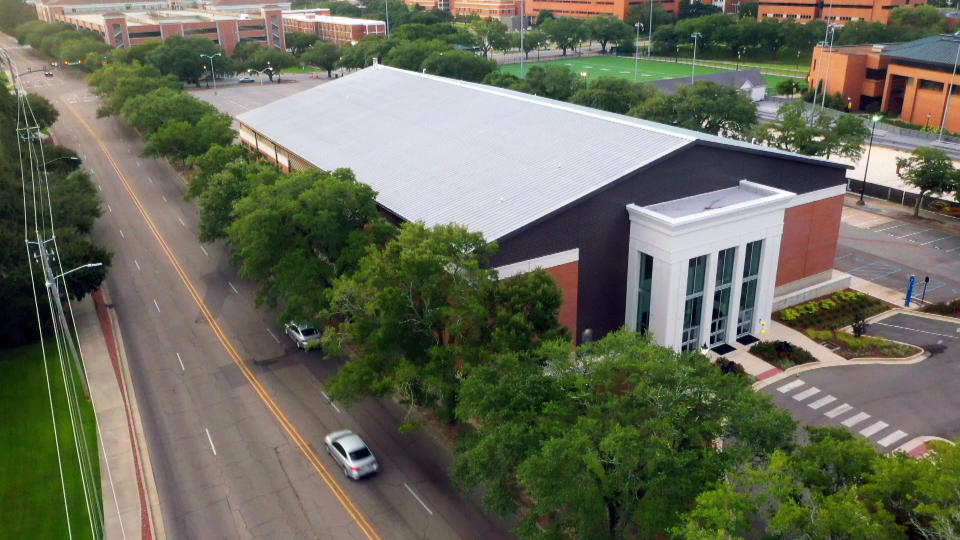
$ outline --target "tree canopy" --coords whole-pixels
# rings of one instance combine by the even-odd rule
[[[905,182],[919,189],[921,194],[917,199],[914,209],[914,216],[917,217],[923,197],[929,194],[937,195],[952,192],[957,193],[960,199],[960,172],[955,168],[951,159],[943,150],[927,147],[920,147],[913,150],[908,158],[897,158],[896,167],[897,175]]]
[[[328,79],[331,75],[331,72],[336,66],[341,57],[341,50],[339,46],[333,43],[327,42],[320,42],[314,44],[305,50],[301,56],[301,60],[315,66],[327,71]]]
[[[828,114],[816,114],[811,121],[802,100],[794,100],[779,107],[777,120],[759,124],[754,132],[758,141],[773,147],[807,155],[829,157],[836,155],[856,160],[863,153],[863,146],[871,131],[863,124],[862,120],[852,115],[842,114],[835,116]]]
[[[553,43],[562,50],[562,53],[565,57],[568,50],[576,47],[589,36],[583,20],[571,17],[560,17],[546,20],[540,25],[542,30]]]
[[[680,86],[674,94],[659,93],[637,105],[627,113],[634,116],[707,133],[743,139],[750,133],[757,123],[757,108],[750,98],[735,88],[706,81],[697,81],[692,85]]]

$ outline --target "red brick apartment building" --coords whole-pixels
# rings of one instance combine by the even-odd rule
[[[37,1],[36,8],[40,19],[49,22],[59,22],[98,33],[107,44],[116,47],[126,47],[157,39],[163,39],[175,35],[206,37],[223,47],[228,53],[232,53],[239,42],[254,42],[285,50],[285,44],[281,8],[273,5],[260,6],[258,16],[247,13],[228,13],[198,9],[176,9],[181,5],[174,2],[145,2],[134,4],[91,4],[89,0],[53,0],[49,2]],[[128,10],[129,6],[138,10]]]
[[[815,47],[808,82],[812,87],[823,82],[829,94],[839,92],[857,110],[877,110],[896,113],[901,120],[918,125],[936,127],[941,125],[949,94],[950,104],[946,127],[949,131],[960,132],[960,76],[956,77],[951,90],[951,79],[960,44],[960,38],[952,35],[939,35],[905,43],[881,45],[838,46],[821,51],[821,47]]]
[[[799,22],[805,22],[816,19],[842,24],[851,21],[863,20],[873,22],[887,23],[891,9],[901,6],[926,4],[926,0],[838,0],[831,2],[827,0],[760,0],[758,11],[758,20],[768,17],[783,19],[793,19]]]
[[[632,0],[525,0],[526,15],[536,16],[540,11],[548,10],[559,16],[566,16],[584,18],[599,15],[608,14],[613,15],[621,19],[625,19],[630,8],[635,5],[648,6],[648,2]],[[675,14],[679,12],[679,0],[655,0],[664,10]]]
[[[385,35],[386,31],[385,23],[382,21],[335,16],[330,15],[330,9],[318,9],[292,10],[283,12],[283,22],[285,31],[289,32],[294,31],[318,35],[321,39],[337,43],[348,43],[355,42],[366,35]]]

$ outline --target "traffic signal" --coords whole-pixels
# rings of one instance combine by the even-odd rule
[[[48,63],[51,65],[49,66],[56,66],[57,64],[57,62],[56,61],[52,61]]]

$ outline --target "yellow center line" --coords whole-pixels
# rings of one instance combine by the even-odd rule
[[[227,337],[189,278],[137,196],[103,141],[84,118],[79,115],[68,103],[67,108],[84,126],[98,144],[115,171],[124,187],[165,254],[213,330],[221,344],[266,406],[310,463],[341,504],[367,537],[372,540],[379,540],[380,537],[371,524],[321,461],[318,455],[292,423],[249,368],[232,343]]]

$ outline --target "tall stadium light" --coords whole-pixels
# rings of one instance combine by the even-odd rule
[[[874,114],[871,118],[873,124],[871,130],[871,134],[868,149],[867,157],[865,165],[864,176],[861,187],[859,200],[855,203],[859,206],[865,205],[864,197],[865,187],[867,180],[867,175],[870,159],[875,128],[877,123],[883,117],[879,114]]]
[[[216,84],[214,66],[214,58],[222,55],[222,53],[216,53],[212,55],[200,54],[199,56],[203,58],[207,58],[210,60],[211,74],[213,81],[214,86],[214,90],[216,90]]]
[[[639,43],[639,35],[644,26],[640,21],[635,23],[635,27],[637,31],[637,35],[635,43],[635,63],[634,82],[638,82],[638,65]]]
[[[702,34],[698,32],[693,32],[695,33],[690,34],[694,41],[694,45],[692,63],[691,82],[691,86],[694,82],[695,70],[695,66],[697,46],[697,40],[702,38]]]
[[[842,28],[842,25],[833,23],[827,26],[830,33],[830,56],[828,56],[827,71],[824,82],[824,87],[821,99],[821,113],[823,112],[828,91],[828,86],[830,75],[830,67],[832,63],[834,42],[835,38],[835,32],[838,28]]]
[[[647,57],[651,57],[652,53],[652,39],[653,17],[653,0],[650,0],[650,18],[648,22],[649,24],[648,30],[649,34],[648,38]]]
[[[960,39],[957,39],[958,47],[947,95],[940,131],[938,138],[938,142],[942,140],[945,130],[946,122],[949,111],[950,102],[952,98],[954,83],[954,79],[956,75],[958,64],[960,61]],[[960,32],[955,32],[954,37],[960,37]]]

